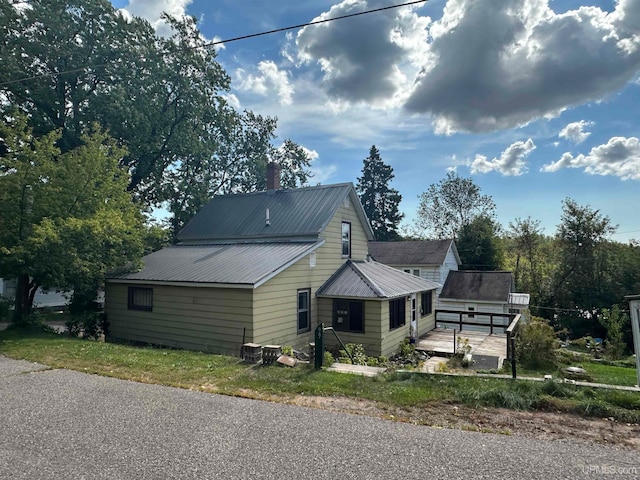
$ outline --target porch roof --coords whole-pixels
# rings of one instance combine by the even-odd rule
[[[355,261],[349,260],[338,269],[317,292],[317,296],[324,297],[376,298],[391,298],[403,296],[423,291],[434,290],[441,286],[438,283],[426,280],[374,261]]]

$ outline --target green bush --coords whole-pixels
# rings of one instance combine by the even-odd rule
[[[535,368],[555,366],[556,362],[555,352],[558,347],[558,342],[553,327],[545,320],[534,316],[531,321],[525,324],[521,327],[517,337],[516,348],[517,360],[526,368]]]
[[[87,312],[89,313],[72,315],[65,323],[65,325],[71,336],[81,337],[91,339],[97,339],[102,335],[108,335],[108,325],[105,313],[95,312]]]
[[[282,355],[293,357],[294,355],[294,350],[292,346],[286,345],[284,346],[282,346],[281,349]]]
[[[345,345],[347,350],[339,350],[339,361],[342,363],[352,363],[358,365],[367,365],[368,356],[367,358],[364,348],[362,344],[357,344],[349,343]],[[349,352],[353,359],[353,363],[351,360],[347,352]]]
[[[323,357],[323,366],[329,366],[333,364],[335,360],[331,352],[325,351]]]
[[[9,298],[4,297],[0,295],[0,321],[9,321],[10,309],[12,302]]]

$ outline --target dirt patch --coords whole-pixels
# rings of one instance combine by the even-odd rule
[[[286,403],[362,415],[365,415],[416,424],[447,428],[557,440],[562,439],[577,440],[592,444],[603,444],[632,449],[640,451],[640,425],[620,423],[610,419],[587,418],[567,413],[518,411],[491,408],[475,409],[469,407],[444,404],[409,408],[391,407],[371,401],[347,398],[297,396]]]

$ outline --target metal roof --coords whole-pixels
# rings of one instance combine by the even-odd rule
[[[453,249],[454,254],[459,264],[460,262],[455,244],[450,238],[445,240],[402,241],[400,242],[369,242],[369,252],[373,259],[381,263],[388,265],[400,266],[421,265],[442,265],[445,261],[449,249]]]
[[[336,297],[369,298],[391,298],[408,295],[417,292],[433,290],[440,287],[439,283],[432,282],[374,261],[360,262],[349,260],[317,291],[317,296]]]
[[[322,232],[343,202],[349,196],[370,239],[374,239],[371,228],[351,183],[338,184],[286,190],[275,190],[246,194],[238,194],[213,197],[209,202],[179,233],[178,238],[181,242],[236,240],[303,237],[316,238]]]
[[[325,241],[313,242],[223,244],[209,245],[181,245],[168,247],[143,257],[144,267],[140,271],[112,277],[114,280],[164,282],[221,284],[240,284],[258,286],[317,248]]]
[[[501,302],[508,303],[510,294],[514,289],[514,282],[512,273],[504,271],[457,271],[450,271],[440,294],[440,299],[448,299],[471,300]]]
[[[510,293],[509,295],[509,299],[508,303],[512,305],[525,306],[525,307],[529,305],[530,299],[530,294],[522,293]]]

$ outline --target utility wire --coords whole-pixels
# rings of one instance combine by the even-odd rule
[[[211,46],[243,40],[271,34],[329,22],[379,12],[427,2],[429,0],[417,0],[400,4],[387,6],[355,13],[313,21],[301,24],[245,35],[224,40],[219,40],[206,43],[203,46]],[[108,63],[101,63],[59,72],[55,72],[6,81],[0,83],[0,87],[16,83],[48,77],[56,77],[65,74],[78,72],[90,68],[99,68],[108,65]]]
[[[372,13],[408,6],[420,3],[424,3],[429,0],[418,0],[401,4],[382,7],[370,10],[323,19],[287,27],[280,28],[268,31],[236,37],[231,39],[214,41],[207,44],[208,45],[215,45],[232,42],[280,32],[301,28],[308,26],[325,23]]]

